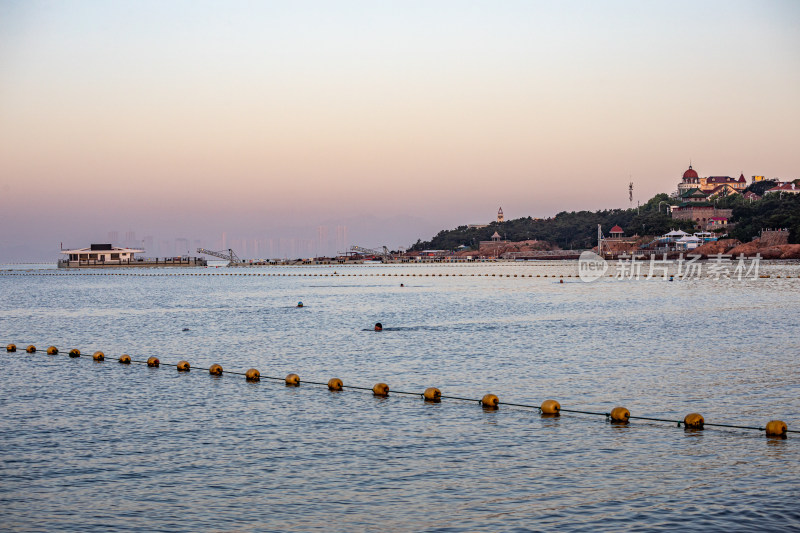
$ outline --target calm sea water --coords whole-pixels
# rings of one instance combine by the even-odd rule
[[[476,398],[492,392],[504,402],[538,405],[547,398],[557,399],[564,408],[603,412],[622,404],[634,415],[678,419],[695,410],[711,422],[758,426],[777,418],[800,430],[800,264],[763,264],[761,272],[782,278],[730,281],[601,280],[591,283],[551,277],[576,274],[576,263],[439,266],[376,266],[62,272],[41,267],[0,272],[0,343],[16,343],[22,351],[0,354],[0,528],[17,531],[268,531],[799,530],[800,518],[800,436],[768,440],[761,431],[718,429],[690,432],[667,423],[639,421],[616,427],[600,416],[571,414],[543,419],[535,410],[506,406],[487,412],[475,403],[450,400],[428,405],[417,397],[395,394],[383,399],[353,389],[335,393],[309,383],[292,389],[277,381],[246,382],[241,375],[212,376],[198,369],[180,374],[171,366],[118,365],[121,352],[141,361],[154,354],[165,364],[187,359],[196,368],[218,363],[228,370],[259,369],[264,377],[298,373],[301,379],[324,382],[334,376],[359,387],[386,381],[393,390],[418,392],[435,385],[448,395]],[[82,350],[82,358],[44,355],[48,345]],[[107,353],[105,363],[90,360],[96,349]],[[370,330],[378,320],[387,328],[380,334]],[[40,348],[36,355],[23,352],[28,343]]]

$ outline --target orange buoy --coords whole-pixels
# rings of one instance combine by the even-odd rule
[[[373,386],[372,390],[374,395],[383,397],[388,396],[389,392],[389,386],[385,383],[378,383]]]
[[[341,391],[343,388],[343,383],[341,379],[337,378],[333,378],[328,381],[328,386],[329,390],[334,391]]]
[[[213,364],[209,369],[209,373],[213,375],[218,375],[216,376],[222,375],[223,372],[223,368],[218,364]]]
[[[160,363],[159,359],[154,356],[152,356],[147,359],[147,366],[150,367],[159,367]]]
[[[481,400],[481,405],[486,408],[496,409],[499,404],[499,399],[496,395],[490,394],[486,394]]]
[[[57,355],[58,353],[58,349],[54,346],[50,346],[49,348],[48,346],[47,353],[49,355]]]
[[[430,387],[425,390],[423,394],[423,398],[427,401],[437,403],[441,402],[441,393],[440,389],[434,387]]]
[[[546,400],[541,404],[540,408],[542,415],[555,416],[559,416],[561,407],[558,401],[552,400]]]
[[[16,345],[14,344],[8,344],[6,348],[7,350],[7,352],[16,352]]]
[[[33,345],[29,345],[28,347],[27,345],[26,352],[29,353],[36,353],[36,347]]]
[[[101,351],[96,351],[92,356],[94,361],[104,361],[104,353]]]
[[[131,357],[127,354],[122,354],[119,358],[119,360],[118,360],[120,364],[130,364],[131,362]]]
[[[285,381],[285,382],[287,386],[297,386],[300,384],[300,380],[299,375],[292,373],[286,376]]]
[[[630,414],[629,410],[623,407],[615,407],[609,415],[612,422],[621,423],[627,423],[629,420]]]
[[[177,363],[176,367],[179,372],[186,372],[190,371],[190,365],[188,361],[182,360]]]
[[[260,381],[260,373],[257,369],[253,368],[251,368],[246,371],[245,376],[246,380],[249,381]]]
[[[704,425],[704,420],[703,416],[698,413],[691,413],[686,415],[683,422],[686,429],[703,429]]]
[[[787,425],[785,422],[778,420],[773,420],[768,422],[765,429],[766,431],[766,435],[770,437],[777,437],[786,438],[788,429]]]
[[[74,358],[80,357],[80,350],[76,349],[71,349],[69,352],[69,357]]]

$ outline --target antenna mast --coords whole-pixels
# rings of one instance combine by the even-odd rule
[[[598,253],[602,258],[603,256],[603,235],[602,231],[601,224],[598,224],[597,232],[598,246]]]

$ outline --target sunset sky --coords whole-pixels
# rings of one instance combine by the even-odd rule
[[[699,174],[800,178],[800,1],[598,1],[209,2],[205,1],[51,2],[5,0],[0,3],[0,261],[55,256],[60,242],[76,247],[104,241],[109,231],[132,231],[166,241],[182,236],[214,247],[222,232],[242,238],[314,237],[318,225],[348,224],[352,244],[402,246],[459,224],[489,222],[501,205],[507,218],[550,216],[560,211],[628,206],[627,183],[635,182],[635,200],[674,190],[690,160]]]

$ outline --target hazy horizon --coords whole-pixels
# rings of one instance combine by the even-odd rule
[[[800,116],[800,4],[792,1],[573,2],[327,2],[197,3],[3,2],[0,6],[0,261],[56,259],[59,245],[79,247],[133,231],[138,242],[150,237],[158,251],[178,253],[176,238],[214,248],[225,238],[263,248],[271,241],[298,239],[303,252],[328,253],[342,242],[336,226],[347,226],[347,245],[401,247],[459,225],[492,221],[501,205],[507,219],[551,216],[561,211],[628,207],[627,182],[634,182],[634,203],[674,189],[690,161],[699,174],[798,179],[798,127]]]

